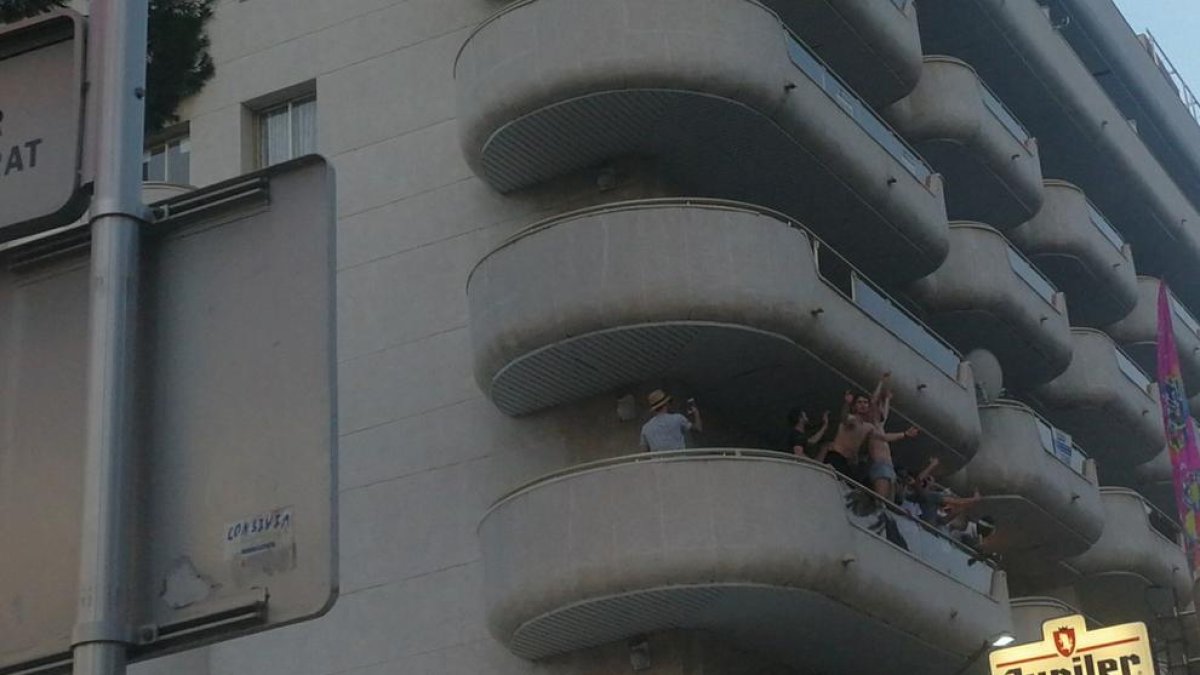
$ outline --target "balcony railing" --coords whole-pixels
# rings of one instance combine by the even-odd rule
[[[1010,265],[1014,272],[1044,300],[1053,307],[1055,306],[1054,299],[1058,289],[1027,259],[1012,246],[1008,246],[1008,257]]]
[[[1185,107],[1195,120],[1200,124],[1200,102],[1158,41],[1149,30],[1138,36],[1158,68],[1171,86],[1177,93]]]
[[[949,344],[862,274],[836,252],[809,234],[817,266],[818,274],[831,286],[861,309],[879,324],[952,379],[956,379],[959,366],[962,361],[961,355]]]
[[[1102,213],[1088,200],[1089,219],[1093,226],[1119,251],[1124,251],[1125,241],[1123,237],[1120,233]]]
[[[839,481],[848,522],[855,527],[871,534],[887,545],[894,546],[923,563],[984,595],[991,594],[993,578],[997,570],[994,564],[971,548],[918,519],[868,488],[823,465],[818,465]],[[622,465],[728,457],[782,460],[806,464],[817,464],[813,459],[768,450],[706,448],[702,449],[650,452],[604,459],[571,466],[530,481],[497,500],[497,506],[542,485],[572,476]],[[903,540],[899,542],[888,536],[886,529],[889,522],[895,525]]]
[[[1067,465],[1078,474],[1086,477],[1085,468],[1088,457],[1079,447],[1072,442],[1069,435],[1051,425],[1038,414],[1036,418],[1038,432],[1042,447],[1047,453]]]
[[[1145,372],[1122,350],[1114,346],[1115,350],[1114,353],[1119,368],[1124,375],[1128,379],[1144,391],[1150,392],[1153,382]]]
[[[1032,134],[1028,130],[1018,119],[1015,115],[991,90],[981,78],[979,81],[982,93],[982,98],[985,105],[989,110],[1014,137],[1023,144],[1032,138]]]
[[[874,140],[886,151],[906,168],[914,178],[926,186],[934,173],[931,167],[885,122],[798,38],[788,31],[788,50],[791,61],[827,94],[852,119]]]
[[[1194,335],[1200,336],[1200,323],[1184,305],[1177,299],[1173,293],[1169,293],[1169,297],[1174,316],[1185,325],[1188,330]]]

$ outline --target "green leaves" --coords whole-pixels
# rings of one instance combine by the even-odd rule
[[[214,66],[208,51],[210,43],[204,27],[211,15],[215,0],[150,0],[147,72],[146,131],[153,133],[178,120],[176,112],[182,100],[199,92],[214,73]],[[30,17],[63,6],[67,0],[0,0],[0,23],[7,23]]]
[[[211,15],[215,0],[151,0],[150,5],[147,86],[146,125],[147,132],[154,132],[177,120],[176,111],[182,100],[199,92],[214,73],[214,65],[208,51],[210,43],[204,27]]]

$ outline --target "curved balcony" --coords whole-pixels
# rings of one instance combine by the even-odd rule
[[[463,151],[476,172],[500,192],[523,188],[624,155],[654,156],[673,181],[686,192],[747,201],[775,208],[812,225],[832,245],[881,280],[911,280],[935,269],[946,253],[946,221],[941,180],[911,148],[779,22],[779,16],[754,0],[529,0],[513,4],[479,27],[464,44],[455,67]]]
[[[1156,372],[1157,364],[1158,306],[1159,279],[1140,275],[1137,279],[1138,302],[1134,310],[1122,320],[1107,326],[1104,330],[1116,340],[1142,368],[1151,373]],[[1172,327],[1180,362],[1180,369],[1188,391],[1197,391],[1200,386],[1200,322],[1171,292],[1170,296]]]
[[[1152,381],[1106,334],[1092,329],[1076,328],[1072,330],[1073,358],[1067,370],[1055,380],[1035,388],[1032,394],[1051,422],[1069,433],[1098,460],[1103,468],[1127,467],[1148,461],[1161,451],[1165,444],[1156,386]]]
[[[1149,461],[1133,468],[1131,482],[1127,474],[1123,482],[1130,485],[1156,507],[1166,513],[1171,514],[1177,513],[1177,506],[1175,500],[1173,477],[1173,469],[1168,451],[1165,447],[1159,454]],[[1196,430],[1200,431],[1199,425]]]
[[[951,675],[988,637],[1011,628],[1005,576],[937,532],[889,511],[907,551],[878,533],[884,516],[877,502],[843,482],[827,467],[783,454],[758,451],[710,450],[644,454],[593,463],[548,476],[503,498],[485,516],[479,528],[488,620],[492,633],[520,657],[538,659],[669,628],[702,630],[746,648],[765,651],[781,662],[810,672],[889,672],[895,663],[921,663],[923,672]],[[849,635],[871,635],[871,649],[829,649]]]
[[[1051,597],[1030,596],[1013,598],[1010,604],[1014,627],[1013,635],[1017,644],[1043,641],[1043,624],[1048,621],[1068,616],[1079,614],[1079,610],[1056,598]]]
[[[892,0],[886,3],[875,0],[819,0],[815,2],[796,2],[792,0],[763,0],[763,4],[778,13],[786,26],[792,30],[874,107],[885,105],[905,96],[915,87],[921,76],[922,53],[915,4],[910,0]]]
[[[1082,188],[1131,242],[1139,272],[1170,278],[1185,301],[1200,307],[1200,284],[1189,283],[1200,263],[1200,214],[1143,140],[1060,33],[1061,26],[1054,25],[1043,6],[1032,0],[922,0],[920,4],[920,30],[925,51],[951,55],[968,61],[1039,139],[1043,174],[1069,180]]]
[[[1006,385],[1019,389],[1050,380],[1064,371],[1070,362],[1072,342],[1065,298],[1045,277],[995,229],[978,223],[956,222],[950,228],[950,252],[945,262],[936,272],[910,285],[907,292],[928,312],[931,326],[964,352],[979,348],[990,350],[1000,362]]]
[[[1006,234],[1069,298],[1072,324],[1080,326],[1099,327],[1123,318],[1132,311],[1138,301],[1137,283],[1131,248],[1116,229],[1076,186],[1062,180],[1045,180],[1044,185],[1044,201],[1041,210],[1032,219]]]
[[[1136,34],[1114,2],[1098,2],[1094,0],[1065,0],[1056,7],[1056,12],[1067,9],[1067,24],[1061,32],[1093,72],[1097,73],[1096,79],[1127,117],[1138,121],[1138,132],[1158,159],[1171,173],[1177,184],[1187,192],[1194,203],[1200,204],[1200,114],[1186,81],[1178,74],[1169,75],[1175,68],[1151,34]]]
[[[1004,401],[980,407],[982,431],[980,446],[971,461],[948,481],[958,494],[971,494],[978,489],[985,499],[972,510],[973,515],[991,517],[996,527],[995,533],[988,539],[988,550],[1004,554],[1007,569],[1017,572],[1029,562],[1041,569],[1047,563],[1081,554],[1097,541],[1104,527],[1104,515],[1094,465],[1070,440],[1023,404],[1013,401]]]
[[[473,271],[467,286],[477,382],[501,410],[512,415],[524,414],[647,381],[684,380],[706,401],[765,431],[776,427],[789,408],[799,403],[829,410],[837,401],[812,397],[871,386],[883,371],[892,371],[893,413],[922,429],[922,437],[902,445],[915,453],[933,453],[958,466],[973,452],[979,432],[972,375],[957,353],[805,230],[779,214],[743,204],[705,200],[666,199],[616,203],[563,215],[528,228],[485,257]]]
[[[1000,227],[1012,227],[1024,222],[1037,213],[1042,203],[1042,174],[1037,142],[1017,118],[986,85],[971,66],[957,58],[926,55],[919,83],[913,92],[884,111],[884,115],[945,178],[947,210],[951,218],[984,221]]]
[[[1186,556],[1177,539],[1177,528],[1169,519],[1133,490],[1107,487],[1100,489],[1105,511],[1105,529],[1099,541],[1084,554],[1069,562],[1085,576],[1075,585],[1084,609],[1106,624],[1151,619],[1155,614],[1169,612],[1172,604],[1182,609],[1191,603],[1192,586]]]

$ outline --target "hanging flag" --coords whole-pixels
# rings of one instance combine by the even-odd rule
[[[1160,284],[1158,300],[1157,377],[1165,433],[1172,467],[1176,501],[1189,561],[1194,579],[1200,568],[1200,535],[1197,528],[1197,519],[1200,512],[1200,449],[1197,445],[1196,434],[1181,374],[1178,354],[1173,333],[1171,300],[1165,282]]]

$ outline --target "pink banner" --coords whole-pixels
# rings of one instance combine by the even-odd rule
[[[1157,379],[1168,449],[1172,465],[1176,502],[1194,580],[1200,567],[1200,535],[1197,528],[1197,515],[1200,511],[1200,450],[1197,445],[1196,434],[1181,374],[1179,359],[1172,326],[1172,306],[1167,287],[1165,283],[1160,285],[1158,303]]]

